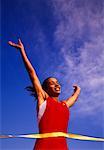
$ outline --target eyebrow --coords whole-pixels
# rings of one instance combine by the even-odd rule
[[[55,81],[49,81],[49,83],[55,83],[55,82],[59,83],[57,80]]]

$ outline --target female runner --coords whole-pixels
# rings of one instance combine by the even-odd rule
[[[16,48],[20,51],[23,61],[28,73],[33,86],[31,89],[35,94],[38,103],[37,104],[38,123],[39,127],[39,133],[45,133],[58,132],[62,132],[67,133],[68,122],[70,113],[68,108],[69,108],[74,104],[78,97],[80,93],[80,87],[76,85],[72,86],[74,87],[74,91],[72,95],[73,96],[71,96],[65,100],[61,101],[59,101],[59,95],[61,91],[61,87],[59,83],[56,78],[52,77],[46,78],[41,86],[41,84],[35,71],[27,56],[25,51],[24,46],[20,39],[19,39],[17,44],[10,41],[8,42],[9,44],[10,45]],[[67,142],[65,137],[48,137],[50,138],[38,139],[37,139],[35,144],[33,150],[68,150]]]

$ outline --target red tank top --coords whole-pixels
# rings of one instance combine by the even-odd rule
[[[47,99],[47,103],[45,111],[39,123],[39,133],[43,133],[58,132],[67,132],[68,123],[69,117],[69,112],[68,108],[64,102],[59,102],[54,100],[53,98],[49,97]],[[34,149],[35,150],[68,150],[67,143],[66,144],[66,139],[63,137],[54,137],[52,138],[38,139],[35,144]]]

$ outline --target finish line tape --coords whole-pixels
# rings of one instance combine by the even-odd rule
[[[34,139],[37,138],[35,139],[39,138],[43,138],[58,137],[64,137],[72,139],[80,140],[89,141],[97,141],[104,142],[104,138],[94,137],[86,136],[75,134],[66,133],[62,132],[51,132],[53,133],[49,133],[37,134],[32,134],[18,135],[0,135],[0,139],[7,138],[30,138]]]

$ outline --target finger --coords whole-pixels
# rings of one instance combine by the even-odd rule
[[[73,86],[74,90],[78,90],[77,89],[81,90],[81,88],[77,85],[75,85]]]
[[[18,48],[18,44],[12,43],[14,42],[9,41],[8,44],[14,47]]]
[[[73,87],[77,87],[77,84],[73,84]]]
[[[22,43],[22,42],[20,38],[18,40],[21,45]]]
[[[12,42],[10,41],[8,41],[8,44],[12,45]]]
[[[10,41],[7,43],[12,46],[16,46],[16,44]]]

